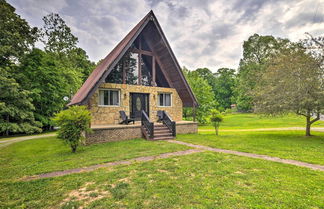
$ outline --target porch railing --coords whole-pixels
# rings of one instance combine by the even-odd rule
[[[143,132],[146,138],[148,138],[153,139],[154,137],[154,123],[149,120],[149,118],[145,112],[145,111],[142,110],[141,119],[142,130],[144,128]]]
[[[163,115],[162,120],[163,124],[165,124],[172,133],[172,136],[176,136],[176,122],[171,119],[171,118],[166,111],[163,111]]]

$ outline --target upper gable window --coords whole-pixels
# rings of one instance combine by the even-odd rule
[[[105,80],[106,83],[113,83],[122,84],[123,82],[123,62],[119,62],[112,70]]]
[[[130,53],[127,54],[124,59],[125,59],[125,64],[126,80],[126,84],[131,84],[135,85],[138,84],[138,80],[139,76],[138,68],[139,54],[130,52]]]
[[[126,84],[135,85],[154,86],[158,86],[169,87],[163,84],[166,83],[166,80],[159,70],[157,62],[156,62],[147,42],[143,37],[138,37],[133,43],[128,50],[112,70],[107,77],[105,81],[108,83]],[[155,81],[153,84],[153,68],[155,64]]]
[[[153,59],[152,56],[142,54],[141,57],[141,84],[145,86],[150,86],[152,83],[152,63]]]

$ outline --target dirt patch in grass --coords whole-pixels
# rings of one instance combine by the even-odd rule
[[[77,208],[81,209],[88,205],[92,202],[101,199],[110,195],[111,194],[107,191],[96,189],[97,188],[92,189],[92,186],[96,183],[92,182],[87,182],[84,186],[76,190],[71,191],[68,195],[68,197],[64,199],[61,205],[61,208]]]

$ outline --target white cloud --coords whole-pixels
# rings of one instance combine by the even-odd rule
[[[93,1],[83,0],[45,0],[9,0],[17,9],[18,13],[28,20],[32,25],[41,26],[41,17],[51,12],[58,12],[66,21],[80,41],[80,46],[86,50],[92,60],[97,61],[105,57],[109,52],[149,10],[153,9],[181,65],[184,65],[191,69],[202,67],[207,67],[214,71],[221,67],[229,67],[236,68],[242,55],[242,44],[249,36],[258,33],[262,35],[272,35],[287,38],[296,41],[305,37],[305,32],[309,32],[315,35],[324,35],[324,0],[267,0],[263,1],[257,0],[208,0],[204,1],[196,0],[189,0],[185,1],[179,0],[102,0]]]

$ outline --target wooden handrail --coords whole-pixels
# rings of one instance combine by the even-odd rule
[[[168,113],[165,111],[163,111],[163,116],[162,120],[163,124],[165,124],[172,133],[173,136],[176,136],[176,122],[172,120]]]
[[[150,120],[146,113],[142,109],[141,122],[142,128],[145,128],[148,134],[148,137],[152,139],[154,138],[154,123],[150,121]]]

